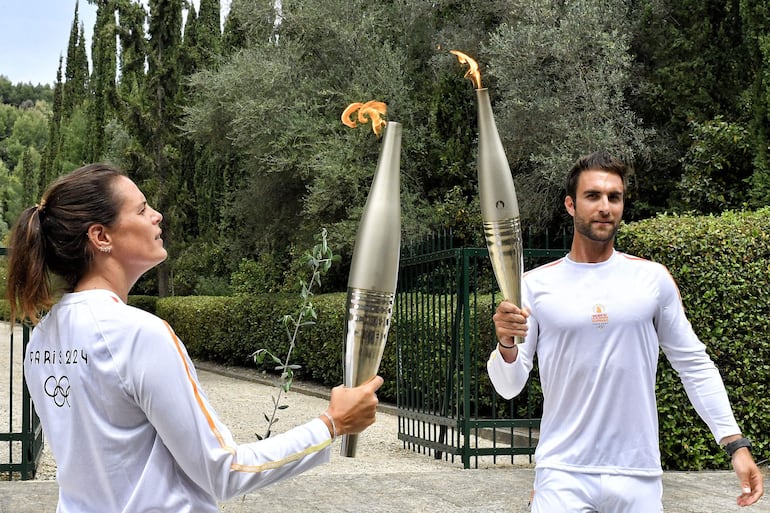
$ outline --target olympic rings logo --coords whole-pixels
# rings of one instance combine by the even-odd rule
[[[63,376],[58,379],[54,376],[50,376],[45,382],[44,386],[44,390],[47,395],[52,398],[54,402],[58,407],[62,407],[65,405],[70,406],[68,398],[70,393],[70,386],[68,376]]]

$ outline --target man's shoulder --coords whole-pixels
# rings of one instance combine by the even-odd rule
[[[541,274],[545,274],[552,271],[558,270],[562,267],[565,262],[565,256],[557,260],[541,265],[530,270],[523,274],[526,276],[529,276]]]
[[[649,259],[625,253],[617,251],[616,255],[620,260],[628,265],[634,265],[649,266],[657,268],[664,268],[666,267],[662,264]]]
[[[618,251],[617,256],[621,264],[633,272],[638,273],[646,273],[653,274],[660,277],[670,278],[670,273],[667,267],[663,264],[649,259],[627,254]]]

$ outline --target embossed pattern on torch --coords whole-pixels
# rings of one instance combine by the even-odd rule
[[[521,282],[523,270],[523,248],[519,209],[515,189],[508,162],[498,133],[491,106],[488,89],[477,89],[479,145],[478,154],[478,180],[484,232],[491,262],[498,285],[505,299],[521,307]],[[515,337],[515,344],[523,343],[522,337]]]
[[[369,195],[358,228],[349,275],[343,350],[344,382],[345,387],[354,387],[365,383],[377,374],[386,343],[391,321],[398,275],[401,231],[400,186],[400,170],[401,124],[389,121],[385,128],[383,142]],[[345,457],[355,457],[358,435],[343,435],[341,453]]]

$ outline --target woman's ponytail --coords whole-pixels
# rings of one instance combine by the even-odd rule
[[[50,307],[52,302],[50,278],[45,260],[46,253],[41,218],[45,216],[44,203],[43,206],[38,205],[25,209],[17,221],[11,233],[9,248],[9,257],[6,294],[10,304],[11,322],[28,320],[34,323],[38,321],[42,312]]]

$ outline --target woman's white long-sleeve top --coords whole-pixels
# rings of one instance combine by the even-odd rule
[[[59,491],[58,513],[218,512],[217,502],[297,474],[329,460],[331,439],[326,423],[318,419],[262,441],[237,445],[227,427],[220,421],[202,389],[186,349],[165,321],[123,303],[116,295],[103,289],[66,294],[34,330],[25,357],[25,372],[29,389],[57,464]]]
[[[686,318],[677,286],[665,266],[615,251],[608,261],[593,264],[577,263],[566,257],[526,273],[523,279],[523,305],[531,309],[527,336],[514,363],[506,363],[497,349],[493,351],[486,366],[496,391],[506,398],[518,395],[526,384],[536,353],[544,399],[540,435],[535,457],[537,466],[571,471],[636,475],[661,475],[655,384],[659,349],[663,351],[682,381],[689,399],[717,441],[726,436],[739,433],[720,374]]]

